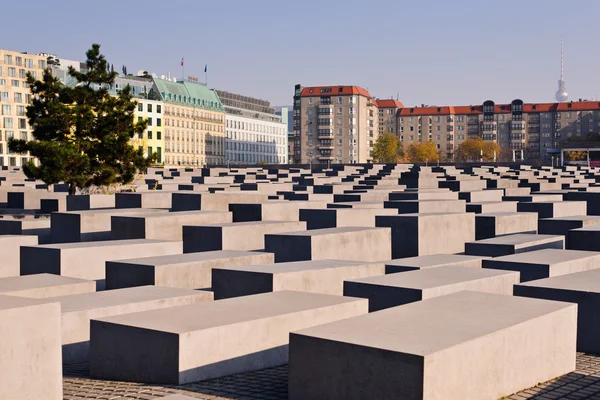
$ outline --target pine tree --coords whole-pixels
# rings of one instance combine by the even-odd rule
[[[133,99],[130,87],[126,87],[116,96],[109,95],[109,89],[114,83],[117,73],[108,71],[108,63],[100,52],[100,45],[94,43],[87,53],[87,72],[80,72],[69,66],[69,75],[79,83],[73,87],[68,87],[52,76],[50,68],[45,70],[41,82],[28,73],[27,78],[33,99],[27,110],[27,116],[33,131],[34,141],[14,140],[9,141],[9,150],[23,154],[28,153],[39,161],[37,167],[32,160],[22,168],[29,178],[39,179],[48,184],[64,182],[69,184],[69,194],[76,194],[76,190],[94,186],[131,183],[138,171],[147,168],[156,158],[156,154],[145,158],[142,149],[135,149],[129,142],[136,134],[140,137],[146,127],[146,121],[134,123],[134,112],[138,104]]]

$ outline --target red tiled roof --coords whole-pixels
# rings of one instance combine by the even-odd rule
[[[304,87],[301,93],[301,97],[312,97],[344,95],[360,95],[364,96],[368,98],[372,98],[368,91],[360,87],[356,86],[321,86],[317,87]]]
[[[376,99],[375,102],[378,108],[404,108],[404,107],[403,103],[397,100],[391,99]]]
[[[443,115],[458,115],[481,114],[483,111],[483,106],[478,105],[474,106],[458,106],[426,107],[403,108],[399,110],[398,115],[403,116]],[[600,102],[588,101],[580,102],[546,103],[527,103],[523,104],[523,112],[527,113],[544,112],[569,111],[581,111],[600,110]],[[507,113],[511,113],[511,104],[495,104],[494,112],[498,114]]]

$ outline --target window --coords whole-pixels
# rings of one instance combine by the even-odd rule
[[[11,113],[11,106],[9,105],[2,105],[2,114],[5,115],[10,115]]]
[[[161,118],[157,118],[156,125],[156,126],[160,127],[161,125]]]
[[[147,104],[147,112],[151,113],[152,111],[152,104]]]
[[[157,140],[161,140],[161,133],[162,132],[158,131],[156,137]]]
[[[309,104],[312,104],[313,102],[313,98],[309,98],[308,101]]]
[[[12,118],[4,118],[4,128],[13,128],[13,122]]]
[[[143,122],[143,117],[138,116],[138,123],[139,123]]]
[[[18,128],[21,129],[27,129],[27,124],[26,119],[21,118],[18,120],[19,124]]]
[[[152,118],[148,118],[148,126],[152,126]]]
[[[152,135],[152,131],[148,131],[147,133],[147,137],[148,139],[152,139],[153,138]]]
[[[12,55],[5,55],[4,58],[4,63],[10,65],[12,65]]]
[[[162,154],[161,147],[157,147],[157,153],[158,157],[157,158],[157,162],[159,163],[163,162],[161,161],[162,159]]]
[[[26,74],[25,69],[19,69],[19,78],[24,79],[26,78]]]
[[[4,79],[0,79],[0,86],[2,86],[6,85],[6,80]]]
[[[11,85],[14,87],[19,87],[19,81],[17,80],[11,80]]]
[[[161,105],[157,105],[156,112],[158,113],[162,113],[161,109]],[[160,148],[157,149],[160,151]]]
[[[22,103],[23,102],[22,99],[22,94],[20,93],[14,93],[14,101],[18,103]]]
[[[8,92],[1,92],[0,95],[0,101],[4,102],[8,102],[8,94],[9,96]]]
[[[16,69],[11,67],[9,67],[8,70],[8,76],[10,77],[14,77],[12,78],[16,77]]]
[[[139,112],[143,112],[143,105],[142,103],[138,103],[138,110]]]
[[[356,125],[356,118],[350,118],[349,121],[350,124],[352,125]]]
[[[149,156],[153,154],[153,149],[150,145],[148,148],[148,154]]]

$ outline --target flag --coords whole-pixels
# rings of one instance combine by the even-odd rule
[[[183,68],[184,64],[184,58],[182,58],[181,61],[181,65]]]
[[[204,72],[206,73],[207,71],[207,63],[205,66]]]

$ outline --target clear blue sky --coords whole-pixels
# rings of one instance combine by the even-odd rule
[[[25,3],[10,0],[2,5],[5,17],[0,27],[0,47],[21,51],[54,53],[65,59],[84,59],[85,50],[94,42],[101,43],[104,55],[119,69],[125,63],[130,73],[142,69],[155,73],[181,75],[180,60],[185,57],[185,75],[194,75],[204,80],[204,65],[209,64],[209,86],[267,99],[276,105],[291,104],[294,84],[313,85],[353,84],[365,87],[376,97],[397,96],[408,106],[421,104],[454,105],[481,104],[486,98],[505,103],[517,97],[529,102],[552,101],[560,71],[560,35],[564,35],[566,80],[571,99],[600,96],[598,37],[600,0],[508,0],[406,1],[402,0],[346,1],[198,0],[73,2],[31,0]]]

